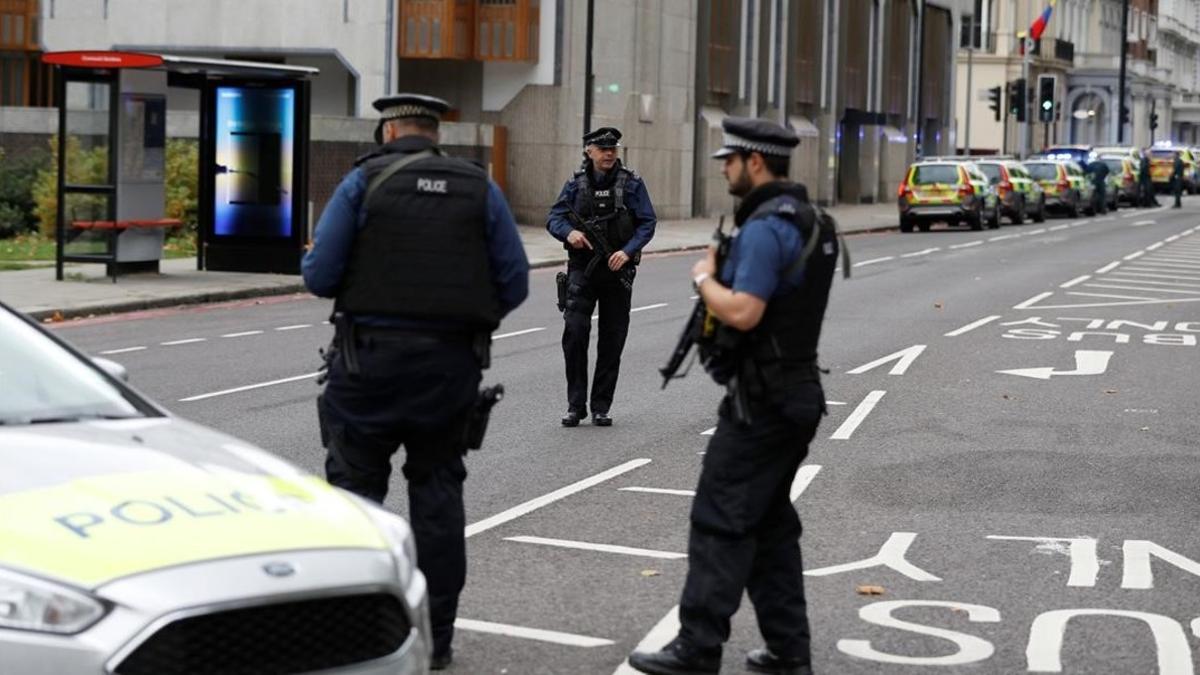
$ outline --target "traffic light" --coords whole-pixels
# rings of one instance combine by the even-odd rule
[[[1055,75],[1039,75],[1038,82],[1039,120],[1044,123],[1054,122],[1054,118],[1056,79]]]
[[[988,89],[989,108],[994,112],[995,121],[999,122],[1001,120],[1002,104],[1002,88],[999,86]]]
[[[1154,130],[1158,128],[1158,116],[1156,112],[1151,112],[1149,116],[1150,123],[1149,125],[1151,130]]]
[[[1120,123],[1123,125],[1130,124],[1129,109],[1122,104],[1120,112]]]
[[[1026,122],[1026,79],[1020,78],[1009,84],[1009,106],[1010,114],[1016,117],[1016,120],[1021,123]]]

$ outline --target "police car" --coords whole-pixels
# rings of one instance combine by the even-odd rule
[[[90,360],[18,313],[0,304],[0,674],[144,675],[254,673],[427,674],[431,646],[425,578],[417,568],[413,536],[407,522],[243,442],[171,416],[127,386],[117,363]]]

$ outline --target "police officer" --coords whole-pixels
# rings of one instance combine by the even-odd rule
[[[1184,184],[1184,175],[1185,165],[1183,161],[1181,152],[1175,152],[1174,155],[1172,175],[1172,189],[1174,196],[1174,203],[1173,208],[1181,208],[1181,200]]]
[[[497,186],[475,164],[446,156],[438,146],[439,120],[450,106],[438,98],[407,94],[376,100],[381,119],[376,134],[381,147],[361,159],[338,187],[318,222],[313,246],[303,259],[305,285],[317,296],[335,298],[335,357],[327,360],[327,385],[318,403],[322,442],[327,451],[326,471],[329,482],[381,504],[388,492],[391,458],[400,445],[405,446],[410,518],[418,552],[417,563],[428,581],[433,642],[433,669],[443,669],[451,662],[453,626],[466,572],[463,499],[465,428],[476,400],[493,328],[528,296],[528,264],[511,212]]]
[[[616,157],[622,133],[613,127],[603,127],[584,135],[585,160],[581,169],[564,185],[548,216],[547,228],[551,235],[563,243],[569,254],[565,285],[563,349],[566,368],[568,409],[561,422],[564,427],[575,427],[587,416],[590,402],[593,425],[605,427],[612,424],[610,413],[618,377],[621,355],[627,336],[631,305],[632,285],[642,249],[653,239],[657,218],[643,180]],[[597,355],[590,400],[588,394],[588,348],[593,310],[599,305]]]
[[[1138,174],[1140,194],[1140,206],[1145,207],[1158,206],[1151,171],[1151,156],[1148,150],[1143,150],[1141,155]]]
[[[1095,159],[1087,167],[1090,174],[1093,185],[1093,202],[1092,207],[1093,213],[1102,214],[1107,213],[1107,184],[1110,171],[1106,163],[1099,159]]]
[[[718,426],[708,445],[692,508],[688,553],[689,570],[680,602],[678,635],[660,652],[633,652],[628,663],[642,672],[664,675],[719,672],[722,645],[730,636],[730,620],[746,590],[751,598],[766,647],[749,652],[746,665],[756,672],[810,675],[810,637],[798,540],[802,527],[789,497],[790,485],[826,408],[817,365],[817,346],[839,249],[835,226],[809,203],[805,186],[787,181],[789,157],[799,138],[792,131],[766,119],[726,118],[724,147],[713,156],[723,159],[730,192],[742,200],[735,213],[736,232],[727,260],[718,263],[713,250],[693,267],[693,282],[710,313],[720,321],[716,342],[727,347],[704,365],[718,382],[738,383],[720,405]]]

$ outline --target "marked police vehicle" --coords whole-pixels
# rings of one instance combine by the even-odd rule
[[[428,673],[430,638],[425,578],[417,568],[413,534],[405,521],[239,440],[175,418],[123,384],[123,368],[111,362],[89,360],[28,319],[0,305],[0,674],[149,675],[240,673],[335,673],[343,675],[404,675]]]

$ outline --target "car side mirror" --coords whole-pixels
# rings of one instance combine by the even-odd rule
[[[129,378],[127,369],[122,365],[114,361],[108,359],[97,357],[91,359],[93,363],[110,376],[123,382],[128,382]]]

